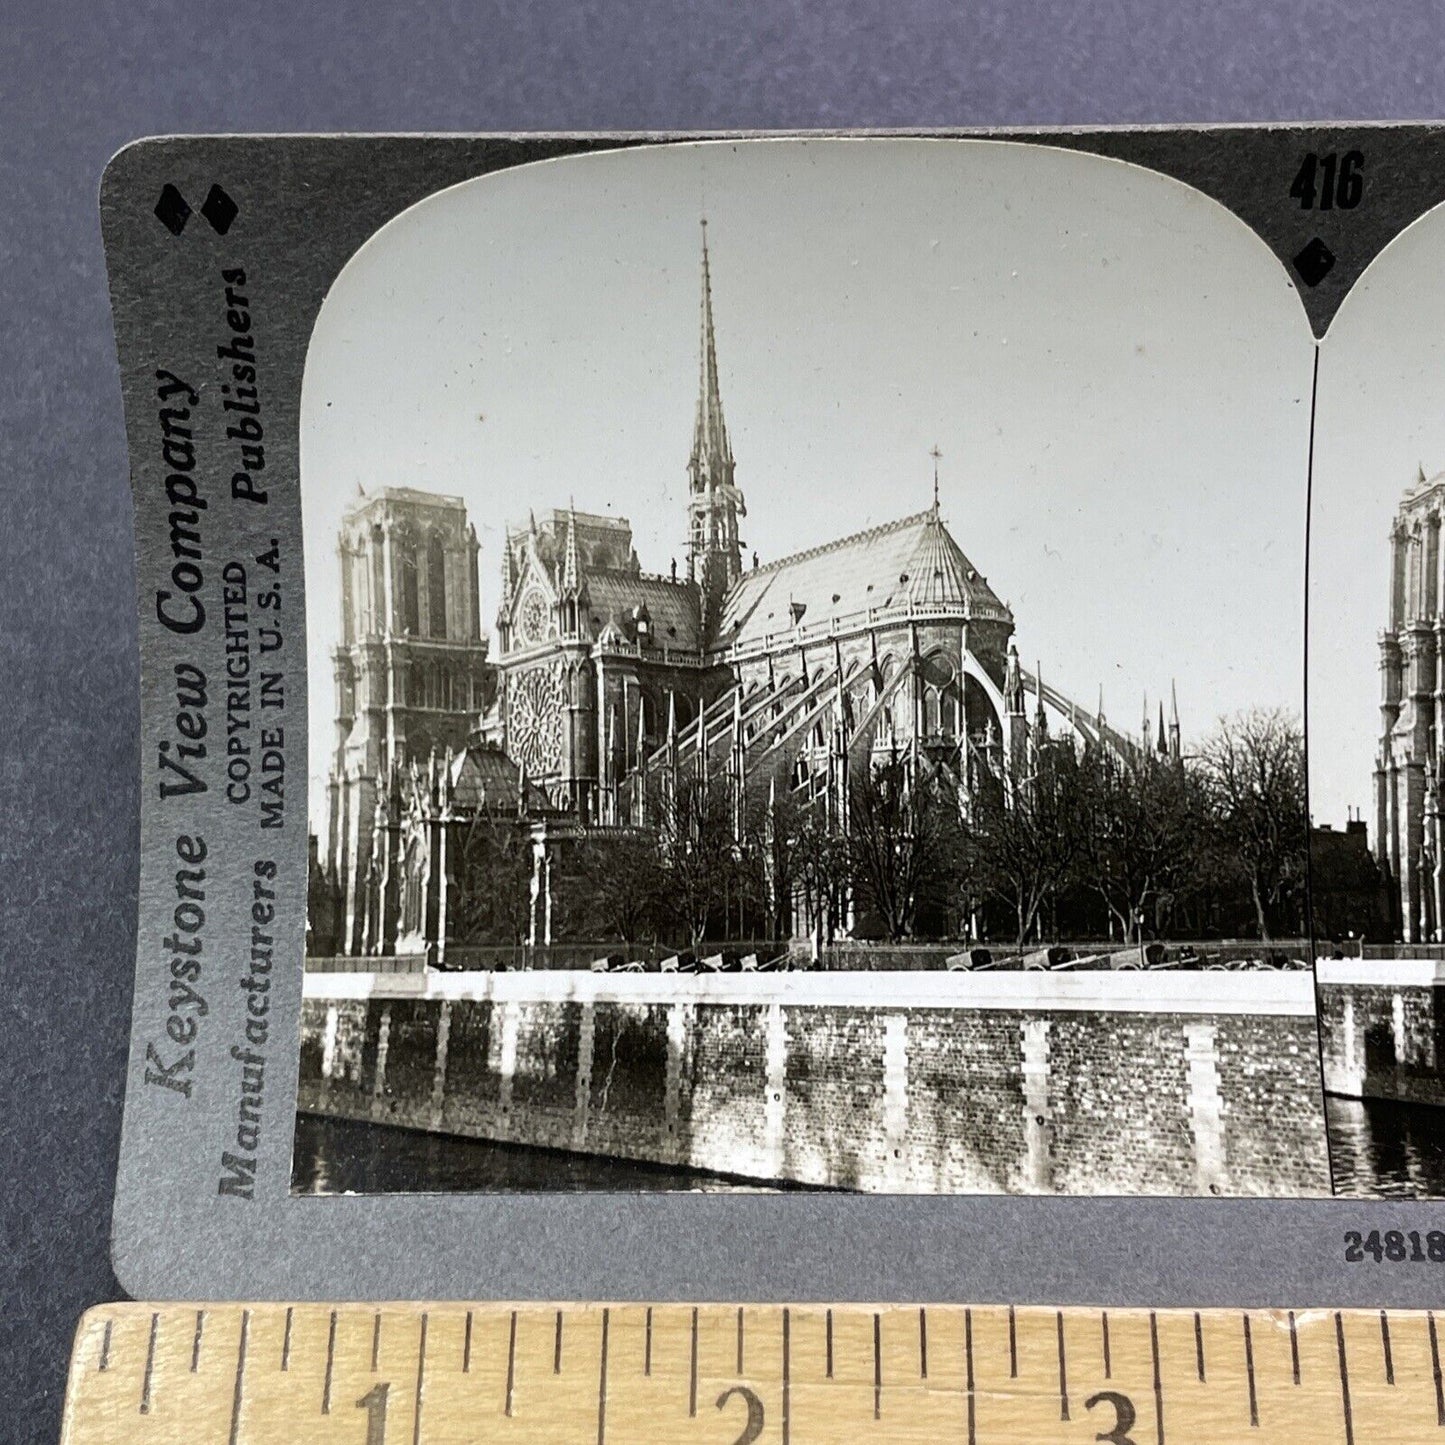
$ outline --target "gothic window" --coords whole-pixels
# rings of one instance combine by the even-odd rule
[[[445,569],[445,557],[441,535],[433,531],[427,545],[428,634],[434,638],[445,638],[447,634],[446,603],[447,595]]]
[[[932,686],[926,690],[924,702],[924,728],[926,733],[935,734],[940,731],[940,699],[938,690]]]
[[[443,663],[439,670],[439,704],[442,709],[450,711],[453,706],[453,678],[451,668]]]
[[[942,692],[940,703],[940,716],[939,720],[940,730],[951,737],[957,733],[955,699],[951,689]]]
[[[410,540],[401,540],[400,545],[400,584],[401,590],[399,622],[403,634],[418,635],[420,628],[417,565],[415,546]]]
[[[349,643],[354,640],[354,604],[351,554],[342,541],[339,551],[342,590],[343,642]]]
[[[370,562],[370,606],[368,610],[368,633],[380,632],[390,627],[389,619],[384,618],[386,591],[384,573],[384,551],[382,529],[378,526],[373,529]]]

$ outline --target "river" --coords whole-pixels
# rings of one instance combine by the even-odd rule
[[[714,1174],[645,1163],[450,1136],[302,1113],[297,1119],[293,1166],[293,1192],[312,1195],[432,1192],[445,1193],[555,1191],[578,1192],[758,1192],[761,1186]],[[1376,1100],[1365,1101],[1330,1096],[1325,1100],[1335,1194],[1359,1198],[1400,1198],[1445,1197],[1445,1110]]]
[[[715,1174],[632,1161],[472,1139],[311,1114],[297,1114],[293,1160],[292,1192],[311,1195],[444,1192],[449,1193],[556,1191],[573,1192],[759,1192],[761,1186]]]
[[[1335,1194],[1348,1197],[1413,1199],[1445,1196],[1445,1108],[1327,1096],[1326,1111]]]

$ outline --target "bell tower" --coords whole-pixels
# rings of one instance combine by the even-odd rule
[[[738,533],[738,521],[747,514],[742,494],[735,484],[735,466],[722,408],[714,332],[707,222],[702,220],[702,279],[700,355],[700,381],[692,450],[688,464],[689,486],[688,515],[688,576],[700,586],[705,647],[717,636],[725,594],[741,573],[742,544]]]
[[[463,746],[492,689],[487,644],[480,632],[476,537],[461,499],[400,488],[386,488],[356,500],[343,518],[338,544],[341,638],[332,655],[335,690],[335,743],[329,775],[326,862],[334,871],[340,895],[339,946],[348,955],[386,951],[390,850],[377,832],[400,821],[389,813],[397,770],[437,752],[444,758]]]

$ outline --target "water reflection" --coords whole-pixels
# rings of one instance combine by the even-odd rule
[[[415,1130],[298,1113],[293,1156],[292,1192],[313,1195],[447,1192],[620,1191],[760,1192],[760,1186],[705,1172],[429,1133]]]
[[[1325,1103],[1335,1194],[1359,1198],[1414,1198],[1445,1197],[1445,1109],[1379,1100],[1361,1100],[1328,1096]]]

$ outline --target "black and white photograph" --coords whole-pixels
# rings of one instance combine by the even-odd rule
[[[1445,860],[1442,856],[1442,745],[1445,741],[1445,564],[1440,543],[1445,504],[1445,365],[1445,291],[1438,281],[1445,217],[1437,208],[1408,228],[1376,259],[1341,307],[1321,350],[1317,437],[1311,510],[1309,668],[1309,757],[1311,885],[1327,1114],[1336,1191],[1350,1196],[1409,1198],[1445,1196]]]
[[[1315,928],[1341,959],[1440,937],[1435,757],[1437,601],[1440,483],[1397,471],[1402,446],[1445,469],[1421,370],[1409,426],[1380,433],[1390,408],[1350,404],[1348,386],[1401,387],[1356,341],[1350,382],[1336,364],[1351,322],[1373,347],[1427,350],[1440,379],[1439,327],[1365,320],[1373,285],[1343,309],[1319,379],[1339,417],[1316,444],[1314,594],[1341,611],[1323,652],[1314,618],[1311,729],[1329,709],[1339,737],[1311,745],[1311,835],[1304,742],[1305,567],[1316,346],[1288,271],[1240,220],[1196,190],[1140,167],[1042,145],[968,140],[818,139],[671,144],[537,162],[440,190],[376,231],[331,285],[306,354],[300,432],[309,687],[309,878],[294,1193],[760,1190],[1298,1197],[1331,1193],[1306,882],[1314,838]],[[1363,1026],[1357,1073],[1412,1078],[1397,1009]],[[1396,509],[1384,750],[1372,764],[1371,683]]]

